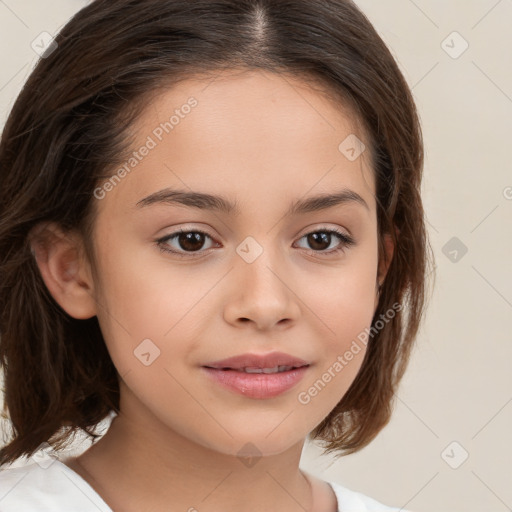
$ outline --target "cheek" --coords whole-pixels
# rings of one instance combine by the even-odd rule
[[[320,320],[318,325],[322,327],[322,349],[323,353],[322,372],[329,372],[325,376],[325,381],[338,383],[330,387],[333,394],[331,402],[339,400],[356,376],[362,363],[366,350],[366,345],[374,311],[377,258],[376,246],[357,251],[350,263],[336,271],[336,278],[332,272],[329,278],[319,282],[319,286],[312,288],[308,298],[308,305]]]
[[[304,275],[299,289],[303,290],[306,304],[318,319],[326,332],[329,342],[326,346],[330,349],[341,349],[362,331],[366,328],[370,327],[374,312],[377,269],[377,245],[367,244],[351,254],[343,264],[336,268],[326,268],[312,280],[310,276]]]
[[[360,301],[363,297],[355,298],[349,294],[334,300],[326,306],[325,322],[329,325],[330,329],[324,329],[321,347],[322,354],[317,367],[309,380],[305,381],[297,392],[298,412],[295,416],[295,420],[302,424],[303,428],[313,429],[333,410],[347,392],[355,379],[362,365],[366,351],[367,338],[371,324],[373,300],[366,298],[366,305]]]
[[[131,248],[122,249],[120,244],[110,244],[118,250],[105,251],[101,258],[102,296],[98,301],[102,306],[98,310],[98,319],[112,360],[121,375],[140,367],[139,353],[150,353],[151,358],[157,357],[158,366],[172,367],[178,359],[186,361],[193,355],[200,336],[198,331],[204,322],[211,296],[207,297],[213,285],[222,277],[222,273],[213,272],[205,267],[189,265],[179,265],[166,259],[164,255],[160,256],[157,248],[140,251],[135,251]],[[187,340],[187,343],[180,343],[176,340]]]

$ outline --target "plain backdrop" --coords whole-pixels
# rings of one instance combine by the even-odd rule
[[[423,194],[431,243],[435,253],[437,282],[409,369],[398,392],[393,420],[368,447],[357,453],[337,460],[324,455],[314,443],[305,445],[301,467],[324,479],[336,481],[384,502],[419,512],[500,512],[512,509],[511,430],[512,422],[512,339],[510,325],[512,314],[512,176],[510,160],[512,125],[512,0],[356,0],[390,48],[411,87],[420,112],[425,141],[426,158]],[[13,102],[38,58],[30,44],[43,31],[54,35],[69,18],[87,3],[83,0],[0,0],[0,127],[4,123]]]

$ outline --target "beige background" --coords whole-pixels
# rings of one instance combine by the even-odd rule
[[[406,377],[399,391],[393,420],[370,446],[356,454],[333,461],[312,444],[305,447],[302,467],[306,470],[365,493],[385,503],[401,506],[419,512],[435,511],[498,512],[512,509],[512,447],[509,439],[512,422],[512,339],[509,322],[512,317],[512,176],[509,152],[512,141],[512,0],[356,0],[392,50],[412,88],[422,117],[426,149],[425,178],[423,188],[431,241],[436,257],[437,282],[430,308]],[[83,0],[0,0],[0,127],[5,120],[15,98],[37,59],[30,43],[43,31],[54,34],[69,17],[87,3]],[[456,469],[450,467],[459,465],[466,450],[470,456]],[[459,56],[466,40],[470,47]],[[461,256],[461,244],[467,247],[467,253]]]

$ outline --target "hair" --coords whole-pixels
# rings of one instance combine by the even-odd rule
[[[376,189],[379,257],[384,257],[383,234],[390,234],[395,246],[372,325],[391,309],[397,313],[369,338],[363,363],[354,381],[338,404],[308,436],[323,443],[326,453],[348,454],[365,447],[390,420],[396,390],[406,368],[425,310],[428,263],[432,256],[425,226],[420,190],[424,159],[421,127],[412,94],[394,58],[366,16],[350,0],[95,0],[76,14],[55,37],[56,48],[41,57],[19,95],[5,124],[0,143],[0,365],[4,374],[4,418],[8,419],[11,430],[9,442],[0,449],[0,464],[13,462],[19,457],[32,455],[45,441],[58,450],[80,429],[96,440],[95,427],[112,412],[119,412],[119,377],[109,355],[96,316],[86,320],[72,318],[56,302],[47,289],[31,250],[30,234],[35,226],[55,221],[65,233],[80,232],[91,267],[95,268],[93,238],[96,211],[93,191],[110,170],[124,161],[131,142],[130,129],[153,95],[193,76],[213,76],[221,70],[262,70],[299,77],[312,84],[320,84],[344,108],[350,108],[363,127],[372,158]]]

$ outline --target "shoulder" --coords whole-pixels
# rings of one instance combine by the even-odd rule
[[[112,512],[110,509],[88,483],[59,460],[55,459],[43,460],[25,459],[22,464],[0,466],[0,511],[5,512],[38,512],[42,510],[51,510],[56,512],[73,510],[75,512]]]
[[[408,512],[400,507],[392,507],[385,505],[370,497],[358,492],[346,488],[334,482],[328,481],[327,483],[333,488],[338,502],[338,508],[339,512],[403,512]]]

